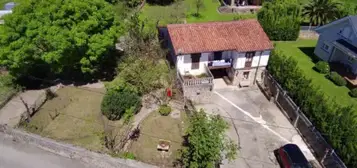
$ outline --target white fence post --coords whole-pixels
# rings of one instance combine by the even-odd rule
[[[293,127],[296,127],[299,119],[300,117],[300,113],[299,112],[300,108],[298,106],[296,110],[297,111],[295,111],[297,115],[297,118],[295,120],[293,125],[295,126]]]

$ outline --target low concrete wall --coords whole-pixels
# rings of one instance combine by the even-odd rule
[[[152,168],[156,166],[154,166],[143,163],[133,160],[129,160],[117,158],[110,157],[109,155],[96,153],[85,149],[68,144],[57,142],[53,140],[46,138],[33,134],[24,132],[24,131],[11,128],[5,125],[0,125],[0,134],[4,134],[11,137],[15,140],[19,142],[28,143],[36,146],[47,151],[72,159],[76,159],[81,161],[95,166],[99,168]]]

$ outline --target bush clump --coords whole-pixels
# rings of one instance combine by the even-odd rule
[[[315,64],[315,68],[319,73],[326,74],[330,71],[330,68],[328,63],[324,61],[320,61]]]
[[[172,110],[170,106],[166,104],[162,105],[161,105],[159,109],[159,113],[163,116],[168,116],[171,112]]]
[[[345,86],[347,83],[345,79],[340,75],[336,72],[331,72],[329,76],[327,77],[332,81],[338,86]]]
[[[349,93],[351,95],[349,96],[356,98],[357,96],[357,88],[352,89]]]
[[[109,90],[104,97],[101,104],[101,108],[102,114],[106,116],[109,120],[117,120],[121,118],[127,109],[133,109],[134,113],[136,113],[140,107],[141,101],[140,97],[134,92],[125,91],[121,91],[121,92],[113,90]]]

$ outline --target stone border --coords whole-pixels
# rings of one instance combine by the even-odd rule
[[[82,161],[83,162],[94,166],[100,168],[153,168],[157,166],[155,166],[144,163],[138,161],[118,158],[114,158],[106,154],[102,154],[93,152],[80,147],[75,146],[70,144],[61,143],[48,138],[41,137],[41,136],[25,132],[24,131],[11,128],[5,125],[0,125],[0,134],[4,134],[9,137],[18,142],[30,144],[42,149],[61,156]]]

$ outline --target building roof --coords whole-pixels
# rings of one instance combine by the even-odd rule
[[[15,2],[9,2],[4,5],[4,10],[12,10],[15,6]]]
[[[207,52],[234,50],[241,52],[254,51],[268,50],[274,48],[272,43],[257,20],[253,19],[246,20],[225,22],[210,22],[206,23],[184,24],[172,24],[167,26],[174,50],[176,55]]]
[[[319,33],[321,33],[324,29],[334,25],[338,24],[342,22],[348,21],[350,24],[355,34],[357,34],[357,15],[353,16],[347,16],[343,18],[336,20],[332,22],[316,28],[315,31]]]

